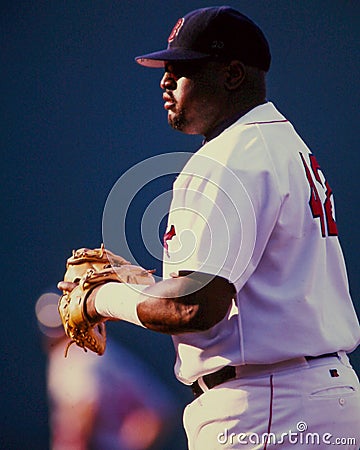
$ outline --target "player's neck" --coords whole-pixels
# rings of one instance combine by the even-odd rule
[[[221,134],[224,130],[230,126],[238,120],[243,116],[256,107],[267,102],[267,100],[266,100],[259,102],[239,111],[238,111],[230,116],[204,135],[203,145],[216,137]]]

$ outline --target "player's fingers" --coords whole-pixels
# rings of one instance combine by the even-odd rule
[[[70,292],[79,284],[72,282],[64,281],[60,281],[57,285],[57,288],[62,291]]]

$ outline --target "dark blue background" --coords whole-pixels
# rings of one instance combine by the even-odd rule
[[[159,87],[161,71],[142,68],[133,62],[134,56],[164,47],[169,33],[176,20],[189,10],[210,5],[203,1],[94,1],[90,0],[56,1],[3,1],[0,6],[0,41],[2,186],[3,205],[2,231],[1,356],[1,449],[46,449],[48,440],[45,386],[45,357],[42,351],[33,307],[40,294],[54,287],[63,274],[65,260],[72,248],[98,246],[101,241],[101,218],[107,195],[119,176],[136,163],[153,155],[171,151],[194,151],[201,138],[184,136],[168,128]],[[348,269],[352,294],[359,309],[359,158],[358,134],[359,120],[359,51],[360,7],[356,0],[317,0],[311,1],[246,0],[226,2],[247,14],[260,24],[270,41],[273,55],[272,68],[268,78],[269,97],[292,122],[316,155],[333,189],[337,203],[337,220]],[[132,327],[118,325],[109,331],[129,345],[154,367],[181,398],[182,405],[190,398],[187,391],[173,378],[172,371],[174,356],[169,338]],[[185,445],[179,417],[179,431],[169,449],[184,449]],[[352,359],[356,367],[360,367],[359,350]],[[162,188],[169,189],[172,180],[165,179]],[[136,228],[132,239],[136,241]]]

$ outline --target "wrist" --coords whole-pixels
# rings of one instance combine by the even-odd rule
[[[92,289],[89,293],[84,304],[84,313],[90,322],[98,323],[99,322],[103,320],[105,318],[100,314],[99,314],[95,306],[95,302],[97,294],[101,288],[102,286],[103,285],[95,287],[93,290]]]
[[[149,286],[145,285],[139,285],[124,283],[110,282],[97,288],[91,301],[91,307],[94,314],[104,319],[108,319],[123,320],[144,327],[144,325],[140,320],[137,313],[137,308],[138,304],[143,302],[146,298],[142,292]]]

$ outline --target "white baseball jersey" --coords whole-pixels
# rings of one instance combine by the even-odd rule
[[[191,383],[200,376],[214,371],[225,365],[269,364],[301,356],[316,355],[343,350],[348,352],[356,348],[360,339],[360,329],[349,293],[345,264],[337,235],[332,191],[314,156],[298,135],[291,124],[278,112],[271,102],[253,109],[204,146],[191,157],[174,184],[173,197],[168,220],[168,229],[164,259],[164,278],[168,278],[171,272],[182,270],[198,271],[218,275],[228,279],[236,286],[237,299],[222,321],[207,331],[173,336],[177,356],[175,371],[178,378],[185,383]]]

